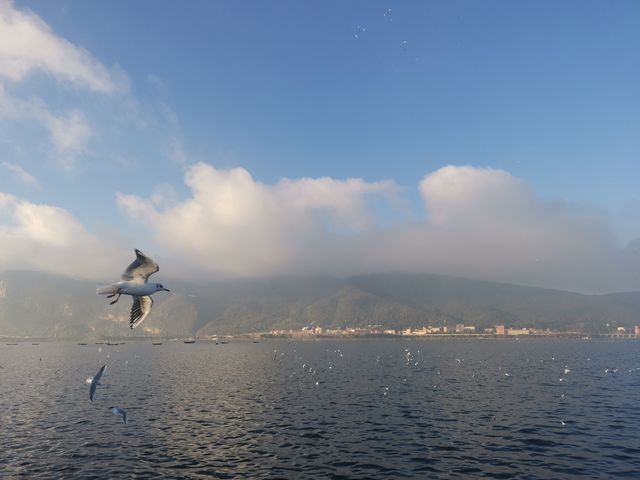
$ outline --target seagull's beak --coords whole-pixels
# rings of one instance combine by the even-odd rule
[[[170,290],[166,288],[161,289],[168,292],[170,292]]]

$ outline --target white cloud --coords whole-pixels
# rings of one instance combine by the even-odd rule
[[[121,266],[126,264],[123,250],[116,240],[96,236],[87,230],[67,211],[58,207],[32,203],[8,194],[0,192],[0,271],[10,269],[33,270],[97,279],[117,278]]]
[[[118,75],[111,72],[88,52],[53,33],[48,25],[30,11],[16,9],[10,0],[0,0],[0,77],[16,82],[23,80],[29,74],[38,71],[48,74],[62,82],[101,93],[111,93],[123,87]]]
[[[337,229],[360,231],[366,225],[369,215],[366,206],[366,195],[394,195],[396,186],[391,182],[368,183],[358,179],[342,181],[325,178],[318,179],[284,180],[275,185],[267,185],[254,180],[245,169],[218,170],[207,164],[199,163],[188,168],[184,181],[192,190],[193,197],[170,208],[158,209],[158,197],[151,201],[132,195],[118,194],[118,204],[132,217],[147,223],[151,226],[159,243],[186,260],[212,273],[232,275],[256,275],[299,270],[295,262],[309,254],[308,248],[313,245],[328,225]]]
[[[301,211],[316,211],[323,208],[329,211],[336,221],[340,224],[359,231],[370,225],[371,220],[367,207],[367,195],[375,194],[391,199],[398,193],[398,189],[394,182],[387,181],[368,183],[361,179],[336,180],[328,177],[320,178],[304,178],[296,180],[284,179],[277,184],[276,191],[288,207],[297,209]]]
[[[0,115],[18,122],[35,121],[49,132],[50,138],[56,153],[56,161],[66,168],[71,168],[80,154],[85,150],[87,144],[93,135],[93,133],[83,112],[77,109],[71,110],[65,115],[56,116],[50,111],[45,103],[38,97],[33,97],[27,100],[18,99],[8,96],[0,83]]]
[[[7,162],[0,163],[3,167],[9,171],[18,179],[23,183],[30,186],[38,187],[40,184],[36,177],[35,177],[19,165]]]
[[[220,275],[259,275],[293,273],[353,274],[386,271],[430,272],[582,291],[602,291],[640,287],[638,258],[617,247],[608,216],[593,207],[546,201],[536,196],[525,183],[504,171],[485,168],[447,166],[429,174],[420,182],[419,189],[427,210],[424,220],[414,223],[381,227],[368,199],[392,198],[398,193],[394,182],[369,183],[359,179],[337,180],[331,178],[283,180],[271,186],[258,182],[244,169],[220,170],[203,163],[188,167],[185,179],[192,196],[180,202],[174,198],[164,207],[157,191],[151,200],[132,195],[118,194],[118,204],[130,216],[149,225],[157,242],[194,269]]]
[[[91,137],[92,133],[85,116],[80,110],[72,110],[67,116],[57,117],[49,114],[44,117],[44,121],[51,134],[51,137],[56,148],[64,165],[70,167],[73,163],[78,155],[82,152],[86,144]]]
[[[33,123],[46,129],[52,143],[54,160],[66,169],[73,168],[79,157],[86,152],[89,140],[95,136],[85,112],[73,106],[75,90],[84,90],[100,95],[118,95],[119,104],[127,107],[136,102],[129,90],[129,81],[125,73],[117,66],[109,69],[87,51],[56,34],[42,19],[27,9],[19,9],[9,0],[0,0],[0,116],[26,126]],[[63,97],[67,107],[53,109],[37,94],[26,95],[22,86],[14,88],[14,84],[22,83],[35,74],[39,74],[65,87]],[[43,82],[29,84],[34,93]]]
[[[429,272],[589,292],[637,289],[640,285],[640,248],[618,248],[608,217],[596,208],[541,200],[523,182],[504,171],[470,167],[445,167],[426,176],[420,183],[420,192],[428,211],[422,221],[382,228],[370,201],[393,200],[399,192],[394,182],[366,182],[360,179],[339,180],[328,178],[284,179],[271,185],[258,182],[244,169],[219,170],[201,162],[188,167],[184,179],[192,194],[181,200],[171,185],[159,185],[149,198],[118,194],[118,204],[129,216],[148,226],[155,241],[169,254],[169,272],[181,264],[190,275],[243,276],[278,274],[329,274],[340,275],[388,271]],[[32,269],[98,279],[115,277],[129,259],[122,240],[112,234],[94,234],[63,208],[29,202],[0,192],[0,269]]]
[[[617,247],[608,216],[594,207],[546,201],[536,196],[525,183],[504,171],[480,168],[448,166],[427,175],[420,183],[420,192],[427,209],[427,219],[417,224],[394,228],[378,238],[368,238],[368,264],[380,269],[392,265],[398,270],[423,271],[583,291],[596,291],[629,287],[639,279],[625,263],[623,252]]]
[[[467,226],[471,223],[483,223],[494,219],[498,220],[522,210],[531,208],[536,201],[524,183],[502,170],[476,168],[468,166],[446,166],[424,177],[419,186],[419,190],[429,212],[429,221],[431,225],[444,228],[451,225],[460,224]]]

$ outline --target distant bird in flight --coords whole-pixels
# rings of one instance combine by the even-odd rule
[[[135,249],[136,260],[131,263],[124,272],[121,277],[121,281],[110,285],[98,287],[95,293],[107,295],[107,298],[111,298],[117,295],[116,299],[110,302],[110,304],[116,303],[122,294],[133,296],[133,303],[130,315],[130,328],[132,329],[139,325],[150,313],[153,301],[150,295],[158,291],[170,291],[158,283],[147,283],[149,276],[158,271],[159,267],[155,262],[137,249]]]
[[[90,386],[89,397],[91,402],[95,401],[94,400],[96,389],[103,375],[107,365],[103,365],[96,374],[91,380],[90,382]]]
[[[127,424],[127,412],[125,409],[118,407],[110,407],[111,410],[113,414],[121,416],[124,424]]]

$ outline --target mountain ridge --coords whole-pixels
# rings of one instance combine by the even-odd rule
[[[256,278],[212,281],[200,285],[165,279],[173,293],[155,295],[153,312],[133,334],[128,327],[128,316],[131,303],[125,296],[113,307],[95,292],[95,282],[52,274],[14,270],[0,273],[0,336],[70,338],[121,336],[196,336],[245,333],[278,329],[298,329],[309,324],[328,328],[359,327],[376,324],[389,328],[453,325],[463,323],[481,328],[502,324],[512,327],[531,327],[599,333],[609,331],[615,326],[632,327],[640,322],[640,292],[618,292],[596,295],[431,274],[395,273],[370,274],[342,278],[325,276]]]

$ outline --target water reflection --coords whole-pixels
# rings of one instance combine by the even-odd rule
[[[114,348],[60,343],[23,344],[0,347],[2,420],[0,460],[4,473],[18,477],[86,475],[98,478],[169,476],[173,478],[386,478],[438,476],[465,478],[469,476],[547,478],[583,475],[610,477],[639,470],[636,430],[640,422],[634,399],[640,382],[639,343],[610,343],[566,341],[454,341],[372,340],[298,343],[272,342],[221,345],[128,343]],[[109,364],[94,404],[89,403],[86,379],[103,363]],[[112,404],[128,409],[127,426],[109,410]]]

